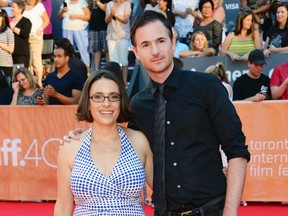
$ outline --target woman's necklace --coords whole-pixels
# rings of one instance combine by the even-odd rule
[[[117,133],[115,138],[111,145],[107,148],[104,150],[104,154],[106,157],[110,157],[112,154],[112,149],[114,146],[119,135],[117,134],[119,133]],[[92,143],[93,141],[96,145],[97,143],[92,135]]]

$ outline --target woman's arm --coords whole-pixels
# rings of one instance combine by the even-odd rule
[[[197,56],[201,54],[201,52],[199,51],[185,50],[183,52],[182,50],[179,54],[179,57],[182,58],[193,56]]]
[[[145,165],[146,181],[149,187],[153,190],[153,155],[148,141],[144,134],[142,134],[144,137],[143,148],[144,148],[145,156]]]
[[[104,12],[106,11],[106,6],[107,4],[106,3],[102,3],[100,0],[96,0],[96,3],[99,8]]]
[[[263,49],[261,36],[260,33],[258,24],[255,24],[255,27],[253,33],[253,40],[255,49],[259,49],[261,50]]]
[[[221,45],[222,37],[222,30],[223,32],[221,24],[217,21],[213,21],[215,22],[212,29],[212,37],[209,41],[209,47],[213,47],[216,50],[218,50],[220,43]]]
[[[286,46],[287,47],[282,47],[276,48],[275,46],[271,45],[270,46],[269,51],[272,53],[288,53],[288,47]]]
[[[266,41],[263,52],[266,58],[268,58],[271,53],[269,49],[268,48],[269,43],[270,39],[269,36],[267,36]]]
[[[122,15],[117,13],[117,11],[113,6],[110,10],[110,13],[107,13],[107,10],[106,13],[105,21],[108,25],[112,20],[114,18],[116,20],[125,24],[129,22],[129,20],[131,13],[131,9],[130,4],[129,2],[125,2],[121,4],[127,4],[125,5],[124,14]]]
[[[70,188],[70,178],[71,172],[70,161],[72,157],[73,152],[71,150],[71,146],[69,146],[73,144],[67,144],[63,146],[59,150],[58,154],[57,165],[58,165],[57,172],[57,200],[54,209],[54,216],[70,216],[72,215],[73,207],[73,195]]]
[[[41,16],[41,17],[43,21],[42,25],[41,26],[36,32],[37,35],[39,36],[43,34],[43,30],[49,25],[50,21],[49,17],[46,11],[44,11]]]
[[[14,44],[9,44],[7,45],[3,43],[0,43],[0,49],[1,49],[8,52],[8,53],[12,54],[14,50]]]
[[[12,100],[10,104],[11,105],[17,105],[19,90],[19,82],[13,82],[12,84],[12,88],[14,92],[13,95]]]
[[[12,29],[13,32],[18,35],[22,38],[27,39],[29,38],[30,30],[31,32],[32,25],[31,21],[28,19],[23,19],[22,25],[18,28],[17,25]]]
[[[234,33],[229,33],[225,39],[219,52],[220,55],[225,55],[229,56],[232,61],[236,60],[240,58],[240,56],[236,54],[231,51],[229,51],[229,48],[232,40],[233,34]]]

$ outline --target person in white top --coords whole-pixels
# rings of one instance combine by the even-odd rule
[[[108,3],[106,9],[106,14],[105,21],[107,24],[107,38],[109,58],[110,60],[118,63],[122,66],[123,76],[123,80],[127,89],[128,67],[128,47],[130,39],[130,27],[129,20],[131,13],[131,8],[130,1],[126,0],[113,0]]]
[[[175,28],[179,34],[179,41],[188,45],[190,44],[187,41],[187,35],[189,32],[193,32],[194,16],[195,9],[198,7],[199,1],[200,0],[187,1],[189,0],[173,0],[172,11],[174,13],[176,21],[175,26]]]
[[[43,73],[42,57],[43,41],[43,30],[48,26],[50,21],[47,13],[42,3],[38,2],[38,0],[25,0],[26,3],[25,8],[23,15],[23,16],[27,18],[31,21],[32,25],[32,26],[29,37],[30,51],[30,67],[32,67],[33,71],[34,72],[35,72],[38,79],[38,84],[40,89],[43,89],[42,81]]]
[[[62,24],[62,36],[70,40],[73,46],[75,42],[75,44],[80,53],[81,59],[85,64],[87,68],[90,68],[90,58],[88,49],[89,45],[88,28],[88,22],[90,19],[91,14],[86,1],[84,0],[65,0],[58,13],[58,18],[63,19]]]

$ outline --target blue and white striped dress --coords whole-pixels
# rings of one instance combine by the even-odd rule
[[[103,215],[143,216],[144,212],[141,204],[140,195],[145,183],[145,169],[127,137],[122,128],[118,126],[118,130],[121,142],[121,149],[120,156],[109,177],[105,177],[97,168],[94,163],[90,153],[91,134],[92,134],[93,127],[91,127],[84,140],[75,159],[70,179],[71,189],[75,199],[76,207],[74,211],[74,215],[83,215],[87,216],[98,215]]]

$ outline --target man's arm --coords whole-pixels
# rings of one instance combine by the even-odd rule
[[[62,103],[66,105],[68,105],[77,104],[79,100],[81,93],[81,91],[80,90],[72,89],[72,97],[68,97],[56,91],[54,87],[50,85],[47,85],[45,88],[45,97],[50,96],[48,97],[53,97],[60,101]]]
[[[223,216],[237,216],[237,214],[241,199],[244,187],[246,172],[247,163],[247,159],[243,158],[234,158],[229,160],[228,164],[227,179],[227,187],[225,203],[223,214]]]
[[[279,86],[271,86],[271,91],[272,97],[273,99],[277,99],[281,98],[281,97],[285,91],[288,87],[288,76],[283,83],[282,81],[282,84]]]

